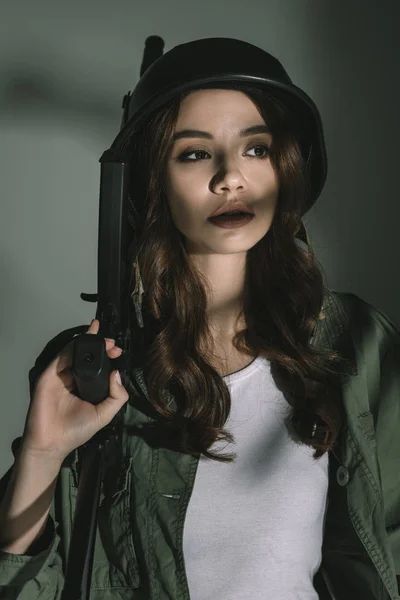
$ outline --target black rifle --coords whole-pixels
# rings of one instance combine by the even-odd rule
[[[129,163],[123,145],[117,137],[113,144],[100,158],[101,168],[98,237],[98,294],[80,294],[84,301],[97,302],[96,318],[100,322],[98,335],[82,333],[87,327],[77,327],[57,336],[57,340],[65,345],[79,333],[74,342],[72,369],[79,398],[96,405],[109,396],[109,374],[115,367],[106,354],[105,337],[115,339],[117,345],[127,352],[132,337],[128,325],[127,301],[128,204]],[[105,466],[119,452],[126,407],[126,403],[112,421],[78,449],[79,459],[78,487],[72,533],[67,562],[63,600],[89,600],[100,493]],[[146,39],[140,75],[163,53],[164,43],[157,35]],[[122,106],[124,110],[121,126],[122,131],[128,119],[130,91],[124,98]],[[124,370],[120,367],[121,377],[124,384]]]

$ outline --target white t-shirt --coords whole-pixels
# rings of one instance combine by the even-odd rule
[[[221,463],[200,457],[193,491],[186,514],[183,542],[185,564],[191,600],[319,600],[313,585],[313,579],[320,566],[329,479],[328,466],[328,452],[316,460],[312,456],[314,450],[291,439],[283,422],[290,409],[288,403],[276,386],[271,375],[269,361],[260,355],[250,365],[224,378],[232,397],[231,413],[225,426],[235,437],[236,444],[216,443],[211,449],[238,453],[234,463]]]

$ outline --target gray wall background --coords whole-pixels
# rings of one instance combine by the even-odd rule
[[[331,289],[354,293],[384,312],[400,328],[400,288],[398,276],[400,201],[398,187],[398,153],[400,88],[398,78],[400,52],[398,31],[400,10],[397,0],[229,0],[204,0],[198,3],[179,0],[116,1],[74,0],[64,3],[47,0],[3,0],[0,7],[0,159],[1,355],[0,476],[12,465],[11,441],[22,433],[29,402],[28,372],[47,342],[63,329],[89,323],[95,314],[95,305],[81,301],[80,292],[96,293],[99,172],[99,158],[112,142],[120,127],[122,97],[137,81],[146,36],[159,34],[166,42],[165,51],[180,43],[203,37],[235,37],[258,45],[278,57],[295,83],[312,97],[321,113],[325,131],[329,163],[328,179],[320,199],[304,219],[317,255],[325,270]]]

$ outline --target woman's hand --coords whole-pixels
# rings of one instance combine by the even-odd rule
[[[114,371],[110,372],[109,396],[101,402],[95,405],[81,399],[71,392],[76,388],[72,372],[72,356],[74,340],[72,340],[55,358],[41,375],[36,384],[27,415],[22,441],[23,449],[31,454],[49,457],[63,461],[68,454],[88,441],[101,429],[108,424],[129,399],[129,394],[123,386],[118,384]],[[122,349],[115,347],[115,340],[105,338],[107,354],[111,360],[120,356]],[[99,330],[99,321],[94,319],[86,333],[97,334]]]

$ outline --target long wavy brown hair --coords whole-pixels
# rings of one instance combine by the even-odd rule
[[[129,303],[132,343],[129,369],[142,368],[150,403],[153,408],[159,443],[176,450],[223,462],[232,462],[237,453],[217,454],[209,450],[216,441],[235,442],[233,435],[223,428],[231,411],[230,392],[224,380],[212,365],[213,348],[207,315],[207,299],[208,281],[189,261],[184,237],[174,225],[169,208],[164,183],[164,168],[182,99],[190,92],[185,92],[159,110],[130,139],[131,165],[129,219],[135,230],[130,241],[129,264],[133,268],[130,272],[129,297],[136,285],[136,273],[133,264],[137,258],[144,289],[142,310],[145,328],[138,328],[133,304]],[[235,347],[250,356],[261,355],[270,361],[272,376],[291,408],[285,423],[292,438],[315,449],[313,456],[316,460],[334,446],[341,432],[345,417],[337,370],[343,359],[337,352],[314,348],[310,343],[324,300],[324,274],[311,247],[297,243],[296,236],[301,226],[302,209],[307,199],[309,181],[302,152],[298,125],[288,109],[269,93],[242,85],[231,85],[231,89],[243,91],[255,104],[271,131],[273,140],[269,152],[271,163],[278,177],[279,195],[273,222],[265,236],[247,252],[242,314],[247,327],[238,332],[233,341]],[[165,390],[173,395],[177,408],[172,409]]]

